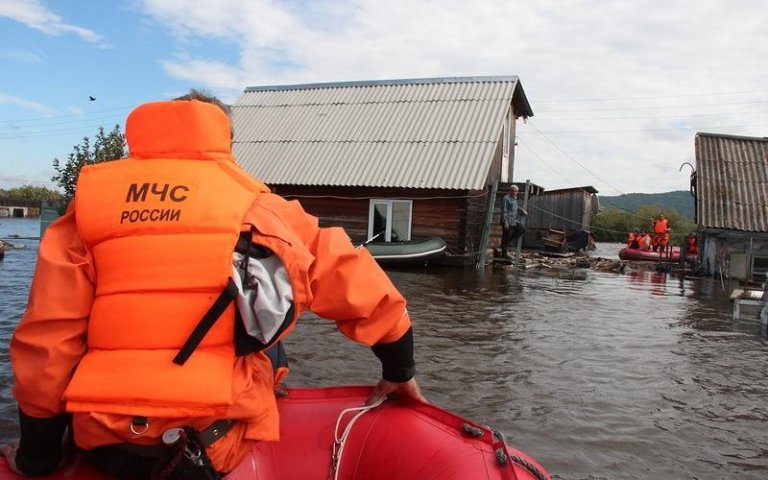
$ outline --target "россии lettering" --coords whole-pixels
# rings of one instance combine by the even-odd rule
[[[145,183],[141,184],[133,183],[129,185],[125,200],[126,203],[138,203],[147,201],[148,196],[152,199],[164,202],[168,201],[178,203],[185,201],[188,197],[189,187],[185,185],[178,185],[151,183]],[[180,221],[181,209],[177,208],[136,208],[138,209],[122,210],[120,217],[120,223],[153,222],[157,222]]]

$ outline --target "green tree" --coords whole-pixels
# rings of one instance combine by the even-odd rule
[[[591,225],[593,230],[599,241],[608,242],[620,242],[626,240],[629,231],[637,227],[637,222],[636,217],[632,213],[616,209],[603,210],[593,217]]]
[[[680,245],[688,234],[696,230],[696,225],[690,220],[674,209],[664,209],[658,206],[652,206],[644,205],[638,208],[637,215],[643,219],[645,230],[653,231],[653,223],[659,214],[664,214],[667,218],[670,231],[670,245]]]
[[[5,190],[0,188],[0,198],[5,198],[22,199],[40,204],[44,201],[48,201],[54,203],[62,202],[63,195],[59,192],[43,187],[37,187],[30,185],[24,185],[22,186]]]
[[[82,144],[74,146],[74,150],[69,156],[67,162],[62,165],[57,157],[53,161],[53,166],[57,174],[51,178],[63,189],[66,202],[73,198],[80,170],[85,165],[104,162],[121,158],[125,156],[125,136],[122,132],[119,125],[115,125],[114,129],[107,134],[101,126],[92,143],[88,137],[84,137]]]
[[[689,233],[695,231],[696,225],[674,209],[665,209],[656,205],[640,205],[636,212],[616,209],[601,210],[592,220],[592,229],[600,241],[607,241],[622,242],[626,241],[629,232],[636,228],[652,232],[654,219],[661,213],[667,217],[670,230],[670,245],[679,245]]]

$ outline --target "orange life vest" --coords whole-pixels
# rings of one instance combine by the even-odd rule
[[[638,238],[638,249],[643,250],[649,250],[651,246],[651,237],[650,235],[646,233],[647,234],[641,234]]]
[[[687,239],[687,250],[689,254],[696,254],[698,251],[697,240],[695,236],[689,236]]]
[[[186,425],[201,430],[219,418],[242,419],[243,440],[278,440],[279,428],[272,365],[264,352],[235,356],[233,333],[233,306],[225,310],[183,366],[172,361],[227,282],[231,272],[235,242],[243,231],[251,233],[251,242],[271,250],[285,269],[291,288],[293,315],[287,315],[279,339],[288,334],[302,311],[309,309],[322,318],[333,319],[343,335],[366,345],[395,342],[412,327],[405,300],[366,249],[356,249],[342,228],[319,228],[317,218],[307,214],[296,201],[288,201],[270,193],[265,185],[242,172],[230,154],[230,124],[225,114],[211,104],[195,101],[171,101],[142,105],[131,113],[125,127],[131,158],[86,167],[81,171],[76,197],[64,216],[52,224],[41,241],[39,258],[31,288],[29,305],[13,336],[10,352],[14,369],[14,394],[23,412],[42,419],[70,410],[76,445],[85,449],[122,442],[155,445],[166,428]],[[240,458],[218,449],[219,441],[208,452],[219,470],[228,471]],[[236,441],[239,454],[247,451],[247,442]],[[139,416],[147,417],[145,427],[133,423]]]
[[[170,417],[231,416],[229,407],[233,404],[234,328],[234,306],[230,303],[183,366],[173,363],[174,357],[227,284],[232,272],[232,254],[242,229],[257,229],[262,243],[272,247],[276,255],[286,255],[286,246],[292,239],[289,231],[266,215],[257,227],[245,222],[246,215],[250,218],[259,193],[267,193],[266,187],[239,171],[230,155],[222,153],[197,160],[166,158],[144,159],[140,150],[132,158],[85,167],[80,174],[75,202],[79,234],[93,255],[96,268],[97,288],[88,325],[88,349],[64,394],[69,412],[91,412]],[[292,283],[305,279],[312,255],[305,251],[285,263]],[[131,115],[151,125],[158,108],[167,110],[168,102],[142,106]],[[191,102],[172,102],[197,108],[179,112],[182,118],[202,107]],[[298,303],[307,304],[301,293],[309,289],[304,285],[297,285]],[[168,119],[165,113],[156,117]],[[215,112],[207,111],[216,120]]]

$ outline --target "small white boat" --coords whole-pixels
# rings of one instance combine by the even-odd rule
[[[433,259],[441,257],[445,254],[446,244],[442,238],[438,237],[425,238],[427,239],[405,241],[383,242],[369,242],[364,245],[375,259],[380,263],[423,263]]]

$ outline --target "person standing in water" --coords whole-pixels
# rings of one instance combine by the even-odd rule
[[[527,212],[518,205],[517,197],[519,193],[519,186],[512,184],[508,193],[503,196],[501,207],[500,221],[502,229],[501,254],[502,258],[510,258],[508,251],[514,241],[518,239],[526,231],[521,222],[522,218],[527,216]]]

